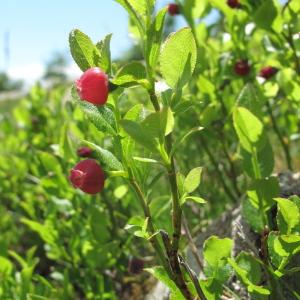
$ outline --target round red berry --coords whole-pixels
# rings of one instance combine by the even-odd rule
[[[240,8],[241,6],[240,1],[238,0],[227,0],[227,5],[232,8]]]
[[[179,5],[175,4],[176,3],[172,3],[168,5],[168,13],[172,16],[174,16],[180,14],[180,12]]]
[[[81,157],[91,157],[91,156],[93,152],[93,150],[91,148],[87,147],[81,147],[77,149],[77,155]]]
[[[234,66],[234,70],[237,75],[241,76],[245,76],[249,74],[250,70],[250,65],[249,65],[247,60],[240,60],[236,62]]]
[[[268,79],[274,76],[278,71],[278,69],[274,67],[269,66],[265,66],[267,67],[262,68],[259,73],[259,76],[264,78],[267,79]]]
[[[108,76],[99,68],[95,67],[89,69],[83,73],[79,80],[76,81],[76,86],[80,99],[87,101],[95,105],[104,105],[107,101],[109,89],[109,85]]]
[[[101,167],[95,160],[91,159],[87,159],[82,161],[81,161],[71,169],[69,178],[71,182],[74,187],[79,189],[88,194],[95,194],[99,192],[103,189],[105,180],[105,176],[103,171]]]

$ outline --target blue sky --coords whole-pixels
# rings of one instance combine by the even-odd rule
[[[108,33],[113,33],[112,46],[112,57],[116,57],[130,46],[131,41],[128,35],[128,29],[127,24],[128,20],[127,13],[119,4],[112,0],[88,0],[82,1],[60,0],[28,0],[24,1],[16,0],[11,0],[7,1],[1,1],[0,36],[0,71],[6,67],[4,52],[4,40],[5,32],[9,32],[10,40],[9,44],[10,48],[9,73],[12,77],[27,77],[28,81],[33,80],[40,75],[44,64],[51,56],[55,51],[64,51],[68,54],[68,34],[74,28],[78,28],[88,34],[95,42],[99,40]],[[160,6],[168,1],[160,0],[158,2]]]
[[[1,1],[0,36],[0,71],[4,70],[8,71],[9,76],[15,79],[19,78],[24,80],[28,83],[32,83],[42,76],[45,64],[52,56],[56,52],[63,52],[67,54],[71,63],[72,61],[68,48],[68,36],[70,31],[74,28],[78,28],[90,36],[95,43],[109,33],[113,33],[113,36],[111,45],[112,57],[116,58],[129,48],[132,41],[129,36],[128,31],[128,17],[126,11],[117,3],[113,0],[87,0],[83,1],[73,0],[9,0],[7,1]],[[6,70],[7,63],[5,59],[4,48],[4,37],[9,31],[9,42],[10,56],[8,68]],[[79,76],[80,71],[73,62],[67,73],[73,77]],[[177,27],[181,27],[185,25],[183,17],[176,15]],[[171,2],[171,0],[157,0],[157,9]],[[209,22],[215,18],[215,16],[210,16],[207,21]]]

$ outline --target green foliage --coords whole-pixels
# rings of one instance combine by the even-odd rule
[[[277,0],[242,1],[240,9],[231,9],[224,0],[203,1],[187,0],[177,1],[185,27],[168,34],[176,18],[168,15],[166,6],[157,11],[156,0],[115,0],[129,13],[129,29],[134,36],[138,52],[134,60],[123,57],[113,63],[110,50],[112,35],[108,34],[96,44],[78,28],[70,32],[69,41],[72,57],[81,70],[98,67],[108,74],[110,91],[107,103],[99,107],[79,99],[75,88],[64,83],[47,90],[35,85],[27,96],[8,105],[1,100],[0,135],[1,140],[0,159],[0,299],[122,299],[139,285],[142,291],[148,290],[146,283],[150,275],[165,284],[171,291],[171,299],[219,299],[233,293],[231,284],[234,273],[253,299],[299,299],[300,199],[296,196],[283,198],[276,173],[296,167],[299,138],[300,44],[296,36],[300,30],[298,1],[293,0],[282,6]],[[237,222],[238,236],[249,249],[237,254],[234,239],[212,235],[197,250],[193,244],[199,230],[210,232],[211,223],[226,210],[241,206],[243,220],[248,223],[256,242],[247,239]],[[97,160],[105,172],[105,187],[99,195],[89,196],[68,182],[69,170],[83,158],[75,154],[81,145],[93,149],[91,158]],[[235,62],[247,58],[251,72],[244,78],[235,73]],[[277,67],[278,73],[267,79],[257,78],[262,68],[267,66]],[[142,265],[136,273],[131,263],[135,257],[144,257],[145,273]],[[217,9],[219,15],[208,25],[205,18]],[[189,254],[189,247],[201,270],[199,276]]]
[[[195,40],[192,33],[191,29],[187,28],[184,28],[179,31],[170,35],[164,43],[160,54],[160,58],[161,72],[163,77],[166,81],[169,86],[176,90],[180,89],[188,82],[192,75],[196,64],[197,56],[197,52]]]

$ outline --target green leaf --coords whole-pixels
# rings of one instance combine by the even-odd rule
[[[158,12],[147,31],[147,41],[146,56],[149,66],[153,69],[155,68],[159,55],[163,32],[165,16],[167,11],[166,7],[164,7]]]
[[[142,124],[153,137],[158,138],[162,141],[163,141],[164,136],[165,136],[172,132],[174,125],[174,119],[173,114],[170,108],[168,107],[164,107],[161,111],[149,114],[142,123]]]
[[[146,78],[147,78],[146,70],[144,66],[144,65],[139,62],[130,62],[121,68],[117,73],[115,77],[112,81],[115,85],[117,85],[127,87],[138,85],[140,85],[147,86],[148,82]]]
[[[263,133],[263,125],[261,121],[247,109],[242,107],[236,107],[233,112],[233,116],[234,126],[235,129],[242,147],[247,151],[251,153],[254,146],[255,147],[261,146],[262,142],[266,142],[265,141]]]
[[[143,105],[141,104],[136,104],[129,110],[127,112],[124,117],[124,119],[134,121],[142,121],[144,118],[145,111]]]
[[[200,184],[201,181],[202,167],[199,167],[192,169],[188,174],[185,179],[184,184],[185,191],[188,193],[192,193],[193,191],[197,189],[197,188]]]
[[[85,71],[90,68],[98,66],[101,59],[100,54],[98,50],[89,37],[78,29],[75,29],[70,32],[69,39],[69,43],[71,54],[74,60],[82,71]]]
[[[92,233],[95,240],[100,244],[104,244],[109,241],[110,237],[110,234],[108,230],[108,226],[107,213],[103,212],[98,209],[92,209],[90,219],[90,224]]]
[[[160,114],[161,114],[160,120],[161,128],[161,132],[163,136],[166,136],[172,132],[175,124],[173,113],[169,107],[165,107],[161,110]]]
[[[176,173],[176,178],[178,187],[179,195],[182,196],[185,194],[184,183],[185,179],[184,175],[179,172]]]
[[[273,150],[270,143],[268,139],[266,137],[265,144],[262,148],[257,151],[257,158],[259,171],[261,175],[261,177],[267,177],[271,175],[273,171],[274,167],[274,157]],[[253,178],[254,180],[256,177],[255,170],[253,165],[252,156],[251,154],[242,148],[241,150],[241,154],[243,161],[243,168],[249,177]]]
[[[210,96],[210,98],[214,98],[215,96],[215,90],[216,90],[215,86],[209,79],[202,75],[200,75],[198,79],[198,80],[197,84],[201,92],[201,93],[206,94]]]
[[[276,232],[271,232],[268,237],[268,249],[272,264],[276,266],[278,270],[277,274],[283,273],[284,274],[287,266],[293,256],[297,255],[300,251],[300,239],[299,235],[280,235]]]
[[[190,28],[183,28],[175,33],[171,33],[163,45],[161,50],[160,57],[161,72],[163,77],[166,81],[169,86],[176,90],[181,88],[188,82],[192,75],[196,64],[197,56],[197,52],[196,45],[194,37]]]
[[[274,200],[278,203],[279,211],[283,218],[287,226],[287,234],[291,233],[293,228],[298,225],[299,225],[300,221],[300,214],[298,206],[293,202],[290,200],[283,198],[274,198]]]
[[[111,58],[110,45],[112,34],[109,34],[105,36],[103,40],[99,41],[96,45],[97,48],[100,54],[100,60],[98,64],[98,65],[101,69],[103,71],[108,74],[111,74]]]
[[[202,204],[207,203],[208,202],[204,199],[200,197],[190,196],[186,196],[188,197],[184,197],[182,202],[181,205],[185,203],[187,200],[191,200],[197,203]]]
[[[212,236],[204,242],[203,251],[204,258],[206,262],[205,273],[207,277],[213,277],[221,283],[223,283],[229,278],[231,271],[227,261],[228,258],[231,257],[231,253],[233,245],[233,241],[228,238],[221,239],[216,236]]]
[[[100,161],[102,166],[103,166],[104,170],[123,170],[123,166],[122,165],[119,161],[110,151],[106,150],[95,144],[87,141],[83,141],[82,143],[87,146],[94,150],[95,150],[96,154]]]
[[[274,0],[264,0],[257,10],[256,11],[253,16],[254,21],[258,27],[262,28],[266,30],[271,30],[271,27],[276,17],[278,12],[276,6],[274,2]]]
[[[143,269],[153,275],[155,278],[163,283],[169,288],[173,295],[174,299],[179,300],[183,300],[185,299],[183,295],[182,295],[180,291],[175,284],[169,277],[166,272],[162,267],[152,267],[154,268],[149,268]]]
[[[121,199],[127,194],[128,190],[128,186],[126,185],[121,185],[117,187],[114,191],[114,195],[117,199]]]
[[[158,145],[157,141],[153,138],[152,134],[148,134],[150,133],[140,124],[136,122],[128,120],[122,120],[121,119],[120,124],[129,136],[138,143],[153,152],[157,152],[158,150]]]
[[[5,279],[7,275],[9,277],[13,269],[13,264],[6,258],[2,256],[0,256],[0,277]]]
[[[242,267],[232,259],[230,258],[229,257],[228,261],[233,268],[235,272],[241,281],[246,285],[249,292],[250,293],[257,293],[261,295],[268,295],[271,293],[270,292],[267,288],[263,287],[257,285],[252,283],[249,279],[248,275],[248,270],[249,266],[245,266],[245,264],[242,264]],[[249,256],[248,259],[249,261]],[[253,265],[253,260],[252,263]]]
[[[255,232],[261,233],[263,231],[264,227],[264,225],[261,218],[261,214],[258,208],[253,205],[252,202],[247,199],[246,199],[242,201],[242,214],[245,219],[247,222]]]
[[[139,32],[141,36],[142,37],[145,30],[144,18],[142,16],[146,11],[146,7],[148,6],[145,6],[144,0],[140,1],[140,4],[138,3],[139,1],[133,0],[114,0],[117,2],[125,8],[125,9],[128,13],[130,17],[138,28]]]
[[[133,157],[133,159],[141,162],[148,163],[159,163],[157,160],[148,158],[137,157]]]
[[[96,127],[99,131],[115,136],[117,135],[116,128],[116,122],[113,111],[106,105],[104,106],[96,106],[86,101],[80,100],[74,87],[73,87],[72,91],[72,95],[74,99],[75,99],[77,104],[87,117]]]
[[[207,299],[208,300],[219,300],[221,295],[223,291],[222,283],[219,282],[219,281],[212,277],[210,277],[204,280],[200,280],[200,285]]]
[[[261,202],[263,206],[263,210],[266,211],[272,207],[275,203],[273,199],[275,197],[279,195],[280,191],[278,181],[279,180],[275,177],[269,177],[269,178],[254,180],[249,188],[248,192],[247,190],[247,195],[253,206],[258,209],[260,208],[259,204],[261,200]]]
[[[204,129],[203,127],[194,127],[181,137],[175,141],[175,142],[172,147],[170,154],[170,156],[172,156],[183,142],[191,135],[194,133],[198,132]]]
[[[262,276],[262,272],[260,262],[249,253],[243,251],[241,252],[240,252],[236,259],[236,262],[242,269],[247,271],[247,279],[253,284],[259,284],[261,280]]]
[[[22,217],[21,222],[25,224],[32,230],[38,233],[41,238],[48,244],[51,245],[55,245],[57,241],[57,232],[52,227],[49,223],[41,224],[37,222],[24,218],[23,219]]]
[[[247,83],[243,89],[238,97],[237,102],[237,106],[240,106],[245,108],[252,112],[253,114],[257,116],[261,116],[262,114],[262,108],[265,102],[265,98],[264,100],[261,94],[260,96],[259,93],[257,89],[255,88],[253,84],[249,83]]]

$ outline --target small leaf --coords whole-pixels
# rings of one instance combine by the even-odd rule
[[[94,150],[95,150],[96,154],[101,162],[104,169],[104,170],[108,169],[109,170],[123,170],[123,166],[122,165],[118,160],[110,151],[106,150],[95,144],[87,141],[83,141],[82,143],[87,146]]]
[[[233,241],[228,238],[221,239],[216,236],[212,236],[204,242],[203,253],[206,264],[205,268],[205,272],[208,277],[213,277],[221,283],[223,283],[230,277],[231,270],[227,262],[227,258],[231,257],[231,253],[233,245]]]
[[[262,232],[264,228],[264,224],[262,223],[261,214],[258,208],[253,205],[252,202],[247,199],[246,199],[242,201],[242,214],[245,219],[247,222],[255,232],[261,233]]]
[[[290,200],[283,198],[274,198],[274,199],[278,204],[280,213],[282,216],[284,220],[287,225],[287,234],[291,233],[292,229],[297,225],[300,223],[300,213],[298,207],[295,203]]]
[[[151,134],[149,136],[149,132],[140,124],[136,122],[128,120],[122,120],[121,119],[120,124],[130,137],[138,143],[143,146],[147,148],[151,151],[153,152],[157,152],[158,150],[158,144]]]
[[[166,7],[163,7],[157,14],[150,26],[147,32],[147,59],[149,64],[153,69],[156,66],[159,55],[161,42],[162,40],[165,16],[167,11]]]
[[[194,133],[198,132],[204,129],[203,127],[196,127],[194,128],[193,128],[188,132],[180,138],[177,140],[175,142],[172,147],[172,149],[170,153],[170,156],[172,156],[183,142],[191,135]]]
[[[112,35],[113,34],[109,34],[105,36],[103,40],[99,41],[96,45],[97,48],[100,54],[100,60],[98,64],[98,65],[105,73],[110,74],[111,72],[111,60],[110,43]]]
[[[112,81],[115,85],[123,86],[125,87],[129,87],[137,85],[140,85],[147,86],[148,82],[146,78],[147,78],[146,70],[144,66],[144,65],[139,62],[130,62],[121,68],[117,73],[115,77]]]
[[[269,295],[270,293],[270,292],[267,288],[256,285],[251,282],[248,277],[248,268],[245,268],[245,269],[238,265],[233,259],[229,258],[228,261],[233,268],[234,268],[235,272],[243,283],[247,286],[249,293],[257,293],[261,295]]]
[[[274,157],[273,150],[270,143],[268,139],[266,137],[265,144],[262,148],[257,151],[257,158],[259,171],[261,175],[261,177],[267,177],[271,175],[273,171],[274,167]],[[254,180],[256,177],[255,170],[253,166],[252,155],[248,152],[242,148],[241,150],[241,154],[243,161],[243,168],[249,177],[253,178]]]
[[[191,193],[195,190],[196,190],[199,185],[201,181],[202,167],[198,167],[191,170],[186,177],[184,182],[184,186],[185,190],[187,193]]]
[[[138,28],[140,35],[142,36],[145,30],[145,26],[143,18],[141,15],[141,14],[145,14],[145,8],[148,7],[144,5],[144,0],[140,1],[140,5],[138,2],[139,1],[131,0],[114,0],[123,6],[129,14],[130,18],[133,20],[135,24]]]
[[[173,294],[174,299],[179,300],[183,300],[185,299],[175,284],[169,277],[166,272],[162,267],[152,267],[154,268],[149,268],[143,269],[153,275],[155,278],[165,284],[171,291],[174,295]]]
[[[260,205],[258,204],[261,202],[263,207],[262,207],[264,211],[266,211],[272,207],[275,203],[273,199],[274,197],[278,196],[280,191],[278,181],[279,180],[275,177],[271,177],[262,179],[255,180],[253,181],[247,192],[247,196],[249,197],[249,200],[255,208],[259,209]]]
[[[267,30],[271,30],[271,27],[276,17],[278,12],[275,3],[274,5],[274,0],[264,0],[257,10],[256,11],[253,16],[253,18],[257,26]]]
[[[183,28],[175,33],[171,33],[163,45],[161,50],[160,57],[161,72],[168,85],[174,89],[181,89],[189,80],[193,73],[196,64],[197,56],[197,50],[195,41],[194,37],[190,28]]]
[[[263,125],[261,121],[247,109],[242,107],[236,107],[233,112],[234,127],[239,138],[242,147],[247,151],[251,153],[253,148],[261,145],[265,141],[263,138]]]
[[[133,157],[133,159],[141,162],[148,163],[159,163],[158,161],[153,159],[147,158],[137,157]]]
[[[100,54],[98,50],[89,37],[78,29],[71,30],[69,37],[69,43],[71,54],[74,60],[82,71],[85,71],[90,68],[98,66],[101,59]]]
[[[259,94],[256,88],[250,83],[249,83],[245,85],[237,99],[237,105],[245,108],[252,112],[254,114],[258,116],[262,115],[262,108],[265,103],[265,99],[262,98],[262,95],[259,96]]]
[[[87,117],[96,127],[101,132],[110,134],[113,136],[117,135],[116,128],[116,122],[113,111],[106,105],[104,106],[96,106],[86,101],[80,100],[74,87],[72,89],[72,95],[76,102]]]
[[[184,204],[187,200],[191,200],[197,203],[202,204],[206,203],[208,202],[204,199],[200,197],[191,196],[187,196],[186,198],[185,196],[181,204]]]

